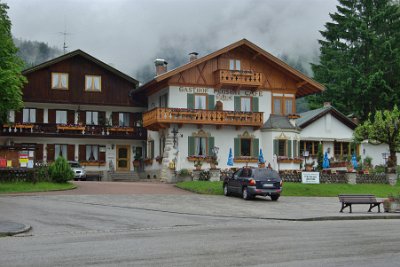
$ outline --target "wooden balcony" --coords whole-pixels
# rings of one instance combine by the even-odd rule
[[[215,72],[215,78],[217,87],[220,87],[224,85],[236,86],[253,87],[258,87],[262,85],[262,73],[250,71],[227,70],[224,70],[220,69]]]
[[[260,128],[263,124],[263,112],[245,112],[227,111],[207,110],[191,109],[169,108],[156,108],[143,114],[143,124],[147,129],[156,130],[166,128],[171,124],[188,124],[211,125],[216,125],[217,127],[226,126],[234,126],[238,127],[245,126],[250,126],[256,128]]]
[[[26,124],[4,125],[1,130],[0,135],[5,136],[18,136],[41,137],[66,137],[77,138],[120,139],[129,139],[146,140],[147,136],[147,130],[142,127],[125,127],[113,126],[91,125],[63,125],[51,123],[35,123],[33,124]]]

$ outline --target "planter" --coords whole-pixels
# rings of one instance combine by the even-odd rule
[[[138,160],[134,160],[133,162],[133,166],[138,167],[140,166],[140,161]]]
[[[220,181],[220,176],[221,172],[220,169],[212,169],[209,171],[210,175],[210,181]]]

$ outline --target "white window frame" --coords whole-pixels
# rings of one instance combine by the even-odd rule
[[[244,112],[251,112],[252,110],[252,101],[251,97],[243,97],[239,98],[241,99],[241,111]]]
[[[67,73],[63,73],[53,72],[51,78],[51,88],[54,89],[64,90],[68,90],[69,86],[69,74]]]
[[[55,144],[55,159],[57,159],[60,155],[60,153],[62,153],[62,157],[66,159],[68,159],[68,146],[65,144]]]
[[[98,115],[99,115],[97,111],[86,111],[86,124],[89,125],[98,125]]]
[[[101,92],[101,76],[97,75],[85,75],[85,91],[94,92]]]
[[[207,109],[207,95],[199,94],[195,94],[194,97],[194,105],[195,109],[200,109],[204,110]]]
[[[99,159],[99,145],[86,145],[86,161],[98,161]],[[90,157],[93,155],[93,158]]]
[[[32,108],[24,108],[23,111],[23,117],[22,122],[25,123],[36,123],[36,109]]]
[[[129,125],[130,118],[130,114],[126,112],[120,112],[119,115],[119,124],[117,124],[121,127],[128,127]]]
[[[67,124],[67,111],[65,110],[56,110],[56,123],[59,124]]]

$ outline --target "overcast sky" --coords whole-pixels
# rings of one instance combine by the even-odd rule
[[[175,67],[174,63],[181,62],[183,58],[188,58],[187,54],[193,51],[199,52],[202,56],[243,38],[247,39],[276,56],[287,54],[294,58],[300,57],[310,61],[314,60],[319,47],[317,39],[321,38],[319,32],[329,20],[329,13],[335,12],[337,0],[168,0],[62,0],[0,0],[9,4],[8,14],[12,22],[12,34],[18,38],[45,42],[52,46],[63,48],[63,36],[58,32],[68,31],[67,40],[68,51],[80,49],[134,77],[139,71],[153,63],[155,58],[164,58],[172,63],[167,67]]]

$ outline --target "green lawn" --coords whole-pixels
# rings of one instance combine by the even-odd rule
[[[49,191],[60,190],[64,190],[73,189],[77,186],[71,183],[57,183],[43,182],[39,182],[35,184],[26,182],[3,182],[1,183],[0,184],[0,194],[10,193],[14,193],[37,192]]]
[[[384,184],[359,184],[355,185],[343,184],[310,184],[292,183],[288,182],[283,184],[283,196],[303,196],[326,197],[331,197],[336,196],[339,194],[373,194],[379,197],[387,197],[389,194],[400,195],[400,182],[396,186],[392,186]],[[183,189],[197,193],[203,194],[222,195],[223,193],[222,186],[222,182],[192,181],[187,182],[182,182],[177,184],[176,186]]]

